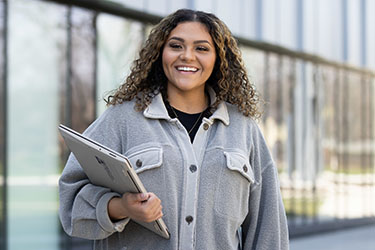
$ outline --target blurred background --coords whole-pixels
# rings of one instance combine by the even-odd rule
[[[248,72],[265,101],[264,115],[260,124],[279,170],[280,183],[288,218],[291,239],[339,229],[375,224],[375,14],[375,1],[368,0],[159,0],[0,0],[0,216],[0,250],[54,250],[91,249],[91,242],[68,237],[62,230],[58,218],[58,194],[57,181],[66,161],[68,152],[56,128],[60,122],[81,132],[105,109],[104,95],[119,85],[129,72],[129,68],[152,26],[164,16],[180,8],[190,8],[214,13],[226,23],[238,40]]]

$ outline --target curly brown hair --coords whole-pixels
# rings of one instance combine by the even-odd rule
[[[166,96],[167,79],[164,73],[162,65],[162,52],[166,41],[170,33],[179,23],[192,21],[201,23],[205,25],[214,42],[217,55],[213,72],[205,84],[212,87],[216,94],[216,102],[212,104],[212,109],[216,109],[221,102],[225,101],[234,105],[246,116],[258,118],[262,115],[259,109],[259,96],[254,86],[249,79],[241,57],[241,53],[236,41],[227,26],[218,18],[214,14],[186,9],[180,9],[161,20],[152,30],[144,46],[140,51],[138,59],[134,61],[131,72],[123,84],[110,95],[106,99],[107,105],[114,105],[137,98],[135,107],[137,111],[143,111],[152,101],[153,97],[160,93]]]

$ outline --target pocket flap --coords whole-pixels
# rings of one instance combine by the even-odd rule
[[[254,178],[254,174],[251,166],[247,157],[245,157],[242,153],[236,152],[230,151],[232,152],[225,151],[224,154],[226,158],[226,164],[228,168],[234,171],[236,171],[243,175],[249,182],[254,183],[255,179]]]
[[[150,147],[148,148],[140,149],[133,153],[127,156],[127,157],[132,165],[136,172],[136,173],[140,173],[146,170],[147,170],[159,167],[162,165],[163,157],[163,152],[162,148],[158,147]]]

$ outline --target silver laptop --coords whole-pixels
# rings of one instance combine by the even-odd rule
[[[94,141],[71,129],[63,125],[59,125],[59,129],[61,134],[64,139],[67,146],[77,159],[92,184],[109,188],[117,193],[122,194],[127,192],[138,193],[146,193],[147,191],[126,157]],[[170,237],[167,227],[162,219],[159,219],[150,223],[135,221],[139,224],[167,239]]]

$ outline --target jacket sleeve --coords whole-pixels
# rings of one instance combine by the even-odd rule
[[[262,134],[257,126],[253,132],[253,140],[252,151],[250,157],[250,163],[253,168],[255,176],[255,182],[251,185],[251,189],[249,201],[249,212],[242,226],[242,240],[243,249],[248,250],[289,250],[289,245],[288,226],[284,206],[282,200],[276,167],[272,159]]]
[[[115,232],[123,230],[129,219],[123,220],[113,223],[109,217],[107,208],[109,200],[116,196],[120,196],[120,194],[112,192],[107,188],[102,187],[91,184],[73,154],[71,154],[59,180],[59,199],[60,203],[59,212],[60,220],[65,231],[68,235],[88,239],[102,239],[106,238]],[[120,137],[119,132],[111,122],[106,121],[106,112],[86,130],[84,134],[93,139],[115,150],[120,152],[121,148]]]

